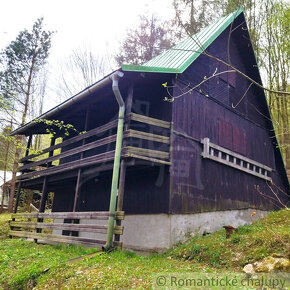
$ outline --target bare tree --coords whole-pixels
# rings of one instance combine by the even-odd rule
[[[154,57],[159,54],[166,49],[170,48],[173,44],[172,32],[169,27],[169,23],[161,22],[154,14],[150,18],[145,16],[140,16],[140,21],[137,27],[133,29],[128,30],[127,34],[120,47],[119,52],[115,57],[115,59],[118,65],[127,64],[139,65],[145,62],[150,60]]]
[[[108,61],[105,56],[100,55],[93,52],[92,49],[85,45],[79,48],[72,51],[71,55],[66,59],[60,62],[60,70],[61,79],[58,85],[59,95],[66,98],[70,97],[85,88],[91,85],[97,81],[110,71],[110,66]]]

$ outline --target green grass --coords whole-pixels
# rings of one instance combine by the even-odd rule
[[[1,214],[0,215],[0,240],[3,239],[7,238],[8,237],[9,225],[8,221],[9,221],[11,214],[3,213]]]
[[[289,227],[290,215],[289,211],[283,210],[269,215],[266,219],[256,222],[252,225],[240,227],[230,239],[226,239],[224,229],[211,235],[203,237],[196,237],[183,244],[178,245],[167,253],[162,255],[140,256],[130,252],[122,251],[117,251],[109,254],[100,252],[95,249],[87,249],[75,246],[62,246],[40,245],[20,239],[6,239],[8,215],[0,215],[0,230],[1,234],[0,245],[0,288],[7,289],[49,289],[92,289],[100,288],[104,289],[115,288],[152,288],[152,277],[158,273],[195,273],[233,271],[241,271],[242,267],[247,263],[260,260],[265,257],[274,253],[289,255]],[[86,255],[84,259],[68,263],[70,259],[88,254],[96,251],[94,256]]]

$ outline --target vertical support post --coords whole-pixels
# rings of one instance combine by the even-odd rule
[[[39,207],[39,212],[44,212],[45,210],[45,205],[47,198],[47,178],[45,175],[42,189],[42,194]]]
[[[54,137],[52,137],[50,143],[50,147],[54,146],[55,144],[55,142],[56,138]],[[49,152],[49,157],[52,157],[54,153],[54,150],[53,150]],[[52,166],[52,162],[48,162],[47,165],[47,167],[51,167]]]
[[[20,181],[18,184],[18,186],[16,200],[14,209],[14,213],[17,213],[17,210],[19,203],[21,191],[21,185],[22,185]]]
[[[31,145],[32,139],[32,135],[29,135],[29,136],[26,149],[25,156],[26,158],[29,154],[29,150]]]
[[[74,213],[77,209],[78,200],[80,187],[81,173],[81,168],[79,168],[78,171],[76,187],[75,191],[74,200],[73,209],[73,211]],[[86,110],[86,114],[84,127],[84,131],[86,131],[88,127],[88,122],[89,110],[89,106]],[[83,159],[83,150],[80,155],[80,159]],[[85,139],[82,140],[82,145],[86,144],[85,143]]]
[[[132,110],[133,98],[134,88],[133,84],[131,84],[128,90],[128,96],[126,102],[126,115],[130,114]],[[125,130],[126,129],[129,129],[127,128],[126,127],[127,125],[129,128],[130,123],[130,121],[127,121],[125,125]]]
[[[42,213],[45,211],[45,206],[47,198],[48,193],[47,192],[47,177],[45,176],[44,178],[42,190],[42,194],[39,207],[39,212]],[[38,217],[37,222],[43,222],[43,219]],[[37,229],[37,233],[41,233],[42,230],[41,229]],[[35,242],[37,242],[37,239],[34,239]]]

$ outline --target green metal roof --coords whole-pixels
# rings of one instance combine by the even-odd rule
[[[238,17],[243,11],[241,8],[234,12],[218,20],[214,23],[203,29],[191,37],[188,38],[166,51],[147,62],[142,65],[122,65],[122,70],[127,71],[151,72],[168,73],[180,73],[184,72],[211,43],[232,23],[234,19]]]

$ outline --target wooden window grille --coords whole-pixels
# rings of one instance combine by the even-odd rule
[[[211,143],[209,138],[205,138],[200,141],[203,145],[203,150],[202,154],[203,158],[207,158],[215,161],[229,166],[253,175],[263,179],[271,181],[271,177],[269,175],[273,168],[271,168],[239,154],[218,145]]]

